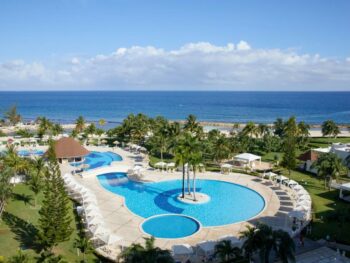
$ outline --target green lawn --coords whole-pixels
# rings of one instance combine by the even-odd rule
[[[331,138],[318,137],[314,138],[310,138],[309,147],[312,148],[328,147],[332,143],[337,143],[335,142],[342,143],[350,143],[350,137]]]
[[[34,235],[37,230],[38,212],[42,199],[42,195],[38,195],[37,207],[34,207],[34,196],[26,184],[20,184],[15,187],[13,196],[6,208],[5,212],[0,223],[0,255],[7,257],[16,254],[17,250],[20,248],[33,257],[38,255],[35,249]],[[78,257],[77,252],[73,245],[73,244],[78,232],[76,224],[77,221],[73,220],[72,225],[74,231],[69,241],[62,243],[56,248],[54,249],[55,253],[62,255],[68,262],[74,262],[77,260],[82,260],[82,256]],[[99,262],[95,255],[91,253],[88,256],[89,262]],[[71,216],[75,218],[73,211],[73,202],[71,202],[72,209]]]

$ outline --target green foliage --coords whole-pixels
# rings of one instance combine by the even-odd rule
[[[11,123],[9,124],[15,125],[20,122],[22,118],[20,114],[18,114],[16,105],[13,106],[6,112],[4,116],[6,120],[7,120]]]
[[[13,170],[9,167],[1,167],[1,163],[0,166],[0,219],[4,211],[8,200],[10,198],[12,194],[13,188],[12,183],[11,185],[10,180],[13,175]]]
[[[15,255],[11,257],[6,261],[9,263],[27,263],[31,262],[31,261],[28,255],[22,252],[22,250],[18,250],[16,255]]]
[[[75,127],[74,130],[78,133],[80,133],[84,131],[86,123],[85,124],[85,120],[83,116],[79,116],[76,121],[75,123]]]
[[[272,250],[274,250],[284,263],[295,262],[295,245],[293,240],[288,233],[282,230],[274,230],[269,226],[265,224],[259,223],[255,227],[247,226],[245,230],[241,232],[240,238],[245,240],[243,244],[243,248],[247,257],[250,259],[254,253],[258,253],[260,262],[265,263],[269,262],[270,255]]]
[[[153,237],[149,238],[145,238],[145,247],[140,244],[133,244],[122,252],[121,257],[122,261],[126,263],[173,263],[174,261],[171,255],[170,251],[161,249],[154,246],[154,238]]]
[[[30,131],[29,129],[19,129],[16,131],[16,135],[21,136],[23,138],[29,138],[34,136],[35,135],[31,132]]]
[[[329,181],[332,179],[337,179],[341,172],[345,173],[346,172],[346,168],[342,163],[342,161],[336,154],[332,153],[324,153],[319,156],[317,160],[313,163],[311,167],[317,169],[317,173],[320,177],[324,178],[324,187],[326,188],[328,184],[329,186]]]
[[[240,248],[236,247],[233,247],[230,240],[224,240],[216,244],[215,249],[214,256],[220,258],[220,262],[222,263],[225,263],[238,262],[243,260],[242,252]]]
[[[38,240],[39,242],[45,250],[50,251],[61,242],[68,240],[72,232],[70,225],[72,219],[69,214],[68,198],[64,188],[64,185],[57,162],[51,155],[49,163],[49,167],[46,173],[46,176],[44,192],[44,198],[42,206],[38,213],[40,214],[38,229],[39,227]]]
[[[296,157],[297,145],[297,141],[296,141],[298,133],[298,128],[295,119],[295,117],[291,117],[285,124],[283,140],[283,156],[281,164],[284,167],[288,170],[289,174],[290,177],[291,174],[291,170],[295,169],[295,168],[297,164]]]
[[[322,127],[322,135],[325,137],[329,136],[334,137],[336,137],[339,133],[340,135],[340,130],[339,128],[334,121],[330,120],[327,120],[323,122]]]

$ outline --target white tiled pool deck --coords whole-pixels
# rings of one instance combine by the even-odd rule
[[[197,179],[209,179],[226,181],[242,185],[250,188],[258,192],[265,200],[266,205],[264,210],[256,217],[247,221],[224,226],[216,227],[206,227],[202,228],[196,233],[189,237],[177,239],[156,239],[156,245],[162,248],[170,249],[173,245],[186,243],[194,246],[201,241],[210,240],[216,240],[225,235],[239,236],[239,232],[245,229],[246,225],[257,221],[261,221],[270,225],[275,228],[288,228],[289,224],[288,216],[286,211],[281,210],[281,203],[275,191],[253,176],[242,174],[233,173],[226,175],[214,172],[204,172],[197,175]],[[99,207],[107,227],[115,234],[123,238],[122,245],[129,245],[135,242],[143,243],[143,238],[148,236],[140,230],[140,225],[145,219],[134,214],[124,205],[124,198],[108,191],[100,185],[99,181],[95,175],[90,175],[81,177],[76,175],[76,179],[87,188],[94,192],[97,198]],[[149,168],[143,172],[142,180],[159,182],[158,181],[182,178],[182,172],[162,172]],[[106,151],[112,151],[122,156],[123,160],[121,164],[133,167],[135,163],[135,155],[119,148],[114,148],[88,147],[89,150]],[[61,168],[63,173],[69,172],[72,168],[67,165],[62,165]],[[293,206],[293,201],[291,201],[290,206]],[[143,163],[145,168],[147,163]],[[230,197],[228,192],[227,197]]]

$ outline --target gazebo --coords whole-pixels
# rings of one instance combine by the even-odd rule
[[[237,155],[234,157],[234,161],[241,163],[246,166],[253,168],[254,168],[255,165],[256,164],[254,163],[258,161],[260,165],[261,163],[261,157],[250,153],[244,153]]]
[[[59,163],[72,162],[79,162],[83,161],[85,156],[90,152],[85,148],[77,141],[70,137],[64,137],[54,142],[54,145],[53,145],[56,157],[58,159]]]

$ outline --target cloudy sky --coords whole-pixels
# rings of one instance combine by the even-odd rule
[[[121,0],[59,0],[49,1],[41,0],[5,1],[0,2],[0,90],[146,90],[325,90],[350,90],[350,1],[345,0],[329,1],[254,1],[161,0],[147,1]]]

